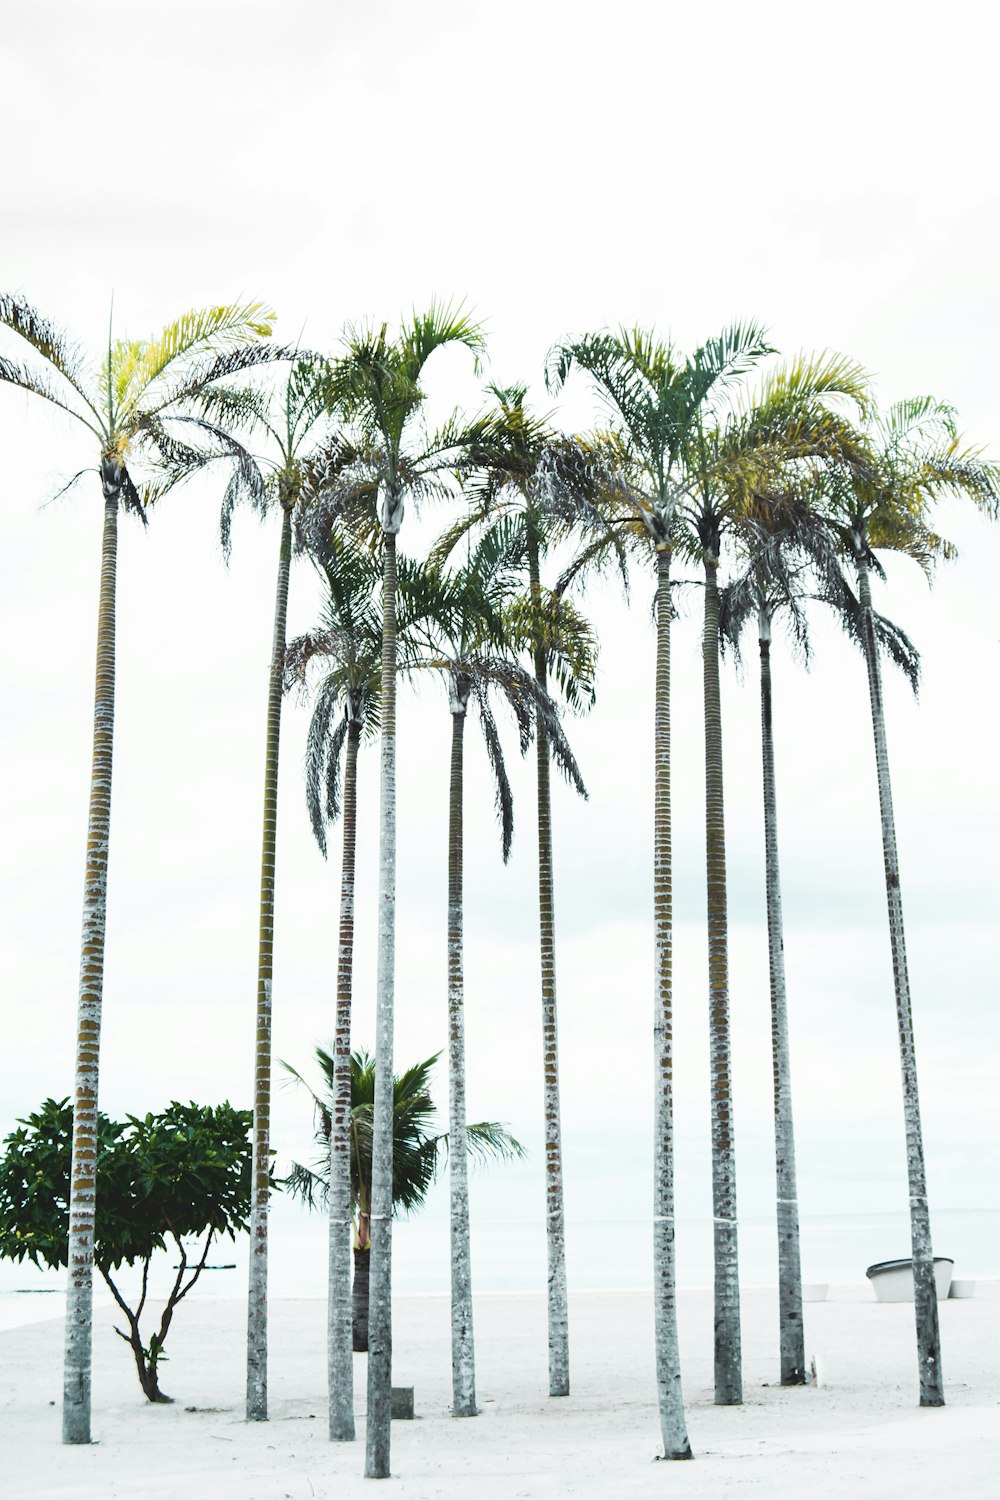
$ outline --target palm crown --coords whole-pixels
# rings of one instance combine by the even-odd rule
[[[448,1146],[448,1136],[433,1129],[436,1111],[430,1092],[430,1074],[440,1054],[415,1064],[393,1079],[393,1204],[409,1214],[422,1206]],[[371,1195],[375,1060],[361,1049],[351,1053],[351,1180],[352,1212],[368,1215]],[[323,1081],[324,1093],[316,1094],[295,1069],[285,1064],[289,1072],[311,1092],[316,1112],[316,1141],[323,1151],[314,1170],[295,1163],[285,1182],[291,1191],[311,1205],[325,1199],[328,1181],[333,1077],[333,1056],[325,1049],[317,1046],[315,1054]],[[524,1157],[524,1147],[499,1122],[481,1122],[467,1126],[469,1150],[482,1160]]]
[[[126,507],[143,516],[148,505],[184,476],[222,455],[236,460],[232,492],[254,487],[254,467],[245,451],[225,427],[197,411],[198,400],[207,389],[247,369],[287,356],[287,350],[257,341],[271,334],[273,315],[261,302],[221,305],[184,314],[151,340],[109,340],[106,357],[96,364],[85,359],[70,339],[23,298],[7,294],[0,296],[0,320],[30,346],[45,364],[24,363],[0,356],[0,379],[42,397],[82,423],[97,440],[106,495],[118,491]],[[130,467],[144,450],[155,472],[145,483],[137,484]]]

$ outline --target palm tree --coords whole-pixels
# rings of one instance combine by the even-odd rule
[[[510,562],[519,561],[528,573],[529,597],[521,602],[516,623],[531,654],[536,686],[547,693],[549,670],[553,672],[569,705],[588,708],[592,703],[597,643],[590,626],[568,601],[541,587],[540,560],[551,539],[552,525],[540,508],[531,486],[541,458],[557,434],[525,408],[526,387],[487,387],[497,402],[490,431],[472,456],[476,466],[467,488],[470,512],[442,538],[433,555],[443,559],[473,527],[504,525],[512,542]],[[565,1256],[565,1215],[563,1185],[556,992],[555,926],[549,747],[544,723],[536,725],[537,817],[545,1166],[549,1395],[569,1395],[568,1307]]]
[[[778,843],[771,670],[771,644],[775,617],[786,618],[798,651],[808,662],[810,647],[803,601],[813,593],[813,569],[823,581],[836,569],[831,528],[793,487],[784,496],[760,496],[737,525],[741,564],[735,577],[719,594],[720,644],[738,655],[741,635],[756,620],[759,644],[766,899],[772,1030],[772,1067],[775,1142],[778,1255],[780,1376],[782,1385],[801,1385],[806,1381],[798,1204]]]
[[[326,824],[343,813],[343,838],[334,1051],[331,1065],[329,1149],[329,1230],[328,1371],[330,1398],[329,1419],[331,1440],[342,1441],[354,1439],[352,1346],[357,1348],[356,1318],[353,1337],[350,1307],[352,1186],[351,1127],[352,1089],[351,1046],[358,751],[362,738],[377,730],[381,655],[381,618],[375,594],[379,574],[377,560],[338,539],[316,563],[325,583],[326,595],[322,627],[287,644],[285,660],[286,687],[295,682],[304,687],[310,663],[321,662],[327,668],[317,690],[307,738],[306,761],[306,802],[314,835],[325,858],[327,851]],[[365,1222],[365,1284],[367,1289],[367,1208]],[[367,1349],[367,1294],[364,1345]]]
[[[372,1182],[373,1117],[375,1105],[375,1060],[362,1050],[350,1054],[349,1164],[350,1174],[350,1212],[354,1233],[354,1270],[353,1295],[346,1305],[352,1309],[353,1347],[357,1353],[368,1349]],[[408,1214],[421,1208],[440,1165],[442,1151],[451,1154],[450,1136],[432,1131],[435,1108],[430,1094],[429,1075],[440,1054],[412,1066],[393,1080],[393,1204]],[[322,1153],[314,1169],[295,1162],[285,1184],[293,1194],[312,1206],[329,1198],[331,1155],[329,1147],[335,1103],[334,1058],[323,1048],[317,1046],[316,1057],[324,1082],[323,1094],[315,1093],[293,1067],[283,1066],[311,1092],[316,1110],[316,1139]],[[480,1122],[467,1125],[468,1149],[482,1160],[509,1159],[525,1155],[522,1145],[498,1122]]]
[[[826,507],[857,578],[857,596],[844,591],[838,601],[842,620],[863,651],[867,669],[879,794],[890,937],[901,1065],[910,1208],[920,1406],[944,1405],[939,1329],[901,893],[879,659],[880,642],[898,658],[900,649],[891,632],[887,641],[872,606],[870,573],[883,574],[875,552],[884,548],[914,558],[929,575],[936,560],[954,556],[954,547],[931,529],[933,502],[942,495],[962,494],[994,517],[1000,508],[1000,467],[983,459],[981,450],[962,447],[953,409],[927,396],[903,401],[874,416],[867,429],[869,460],[829,474],[825,488]]]
[[[513,833],[513,802],[497,728],[489,700],[491,689],[505,699],[517,723],[522,753],[527,750],[534,721],[545,728],[546,741],[562,770],[584,796],[583,782],[550,700],[512,653],[506,641],[502,605],[514,582],[506,566],[508,539],[495,527],[470,550],[465,566],[450,574],[424,574],[423,588],[427,590],[426,623],[415,628],[425,636],[431,656],[424,664],[441,672],[446,680],[452,723],[449,802],[447,942],[448,959],[449,1090],[453,1416],[464,1417],[476,1415],[465,1098],[463,885],[464,735],[469,703],[475,701],[493,774],[504,862],[509,856]]]
[[[654,1239],[658,1384],[665,1457],[690,1457],[681,1397],[675,1311],[672,1119],[672,924],[670,833],[670,566],[674,551],[702,559],[706,570],[704,656],[712,1099],[713,1208],[715,1257],[715,1393],[718,1404],[742,1400],[735,1180],[730,1081],[724,834],[722,804],[716,577],[725,508],[788,459],[830,447],[826,413],[816,414],[816,385],[833,389],[857,370],[835,359],[817,367],[801,363],[773,377],[749,409],[732,411],[730,387],[771,351],[761,327],[735,324],[686,358],[642,329],[600,333],[555,347],[549,356],[549,388],[559,390],[574,363],[589,373],[611,412],[612,432],[600,445],[577,445],[548,463],[549,504],[577,513],[587,542],[565,580],[612,555],[624,571],[630,551],[655,557],[657,638],[654,823],[654,911],[657,1001],[654,1028],[657,1073],[654,1176]],[[596,506],[569,502],[565,474],[589,463],[605,470],[604,491]]]
[[[207,412],[230,423],[266,434],[273,445],[273,455],[262,458],[268,477],[251,498],[260,514],[277,505],[281,513],[271,656],[268,674],[261,871],[260,879],[254,1065],[253,1188],[250,1230],[246,1404],[247,1420],[267,1420],[267,1289],[270,1170],[271,1053],[275,864],[280,730],[292,540],[292,520],[301,495],[303,467],[309,448],[329,418],[329,372],[324,360],[300,355],[292,365],[282,389],[269,396],[253,390],[207,391],[201,401]],[[223,548],[228,557],[234,494],[227,492],[222,509],[221,528]]]
[[[104,509],[97,647],[93,751],[85,878],[78,1015],[62,1438],[69,1443],[90,1442],[93,1239],[100,1030],[102,1004],[115,695],[115,621],[118,506],[145,520],[146,509],[175,483],[221,455],[235,460],[231,493],[254,492],[259,478],[249,455],[226,431],[193,410],[198,396],[217,382],[287,352],[252,340],[270,335],[273,316],[261,303],[230,304],[188,312],[146,341],[109,340],[106,355],[91,365],[65,335],[19,295],[1,294],[0,322],[28,344],[42,364],[0,357],[0,380],[43,398],[83,424],[96,448]],[[153,480],[138,481],[131,468],[145,456],[154,463]]]
[[[664,1457],[691,1458],[682,1397],[676,1316],[672,1078],[672,885],[670,795],[670,568],[678,537],[678,508],[691,483],[685,462],[693,431],[703,422],[709,405],[770,350],[761,328],[736,324],[683,359],[673,347],[638,329],[601,332],[555,346],[548,359],[548,388],[558,392],[575,363],[591,377],[611,413],[610,439],[598,448],[571,444],[548,460],[542,477],[549,506],[564,506],[577,520],[586,542],[573,570],[575,574],[611,555],[625,569],[630,552],[654,563],[656,574],[656,656],[654,758],[654,1042],[655,1088],[653,1228],[656,1367]],[[603,471],[604,491],[597,506],[567,499],[574,470],[591,465]]]
[[[405,500],[448,492],[447,476],[482,425],[464,423],[456,414],[437,432],[410,442],[424,398],[421,380],[426,362],[436,350],[450,343],[464,344],[478,360],[485,347],[481,330],[465,312],[435,305],[425,315],[414,315],[392,340],[385,326],[349,330],[345,351],[333,371],[332,398],[350,426],[350,436],[338,436],[310,468],[307,491],[316,503],[311,530],[321,532],[334,521],[349,518],[373,540],[380,535],[382,546],[382,594],[381,735],[376,1055],[377,1065],[372,1213],[373,1316],[370,1333],[365,1476],[380,1479],[389,1475],[391,1424],[391,1276],[392,1168],[391,1093],[395,981],[396,751],[395,718],[396,640],[396,539],[402,524]]]
[[[850,445],[849,431],[828,403],[847,400],[864,408],[867,375],[858,365],[836,354],[797,359],[771,373],[739,410],[718,413],[715,426],[692,425],[682,456],[690,481],[677,518],[688,534],[688,550],[702,560],[704,572],[703,675],[705,746],[707,911],[712,1096],[712,1148],[715,1273],[716,1402],[733,1405],[742,1401],[736,1187],[732,1108],[729,1003],[727,890],[720,678],[718,574],[725,535],[741,522],[769,475],[787,484],[797,467],[811,469],[821,455],[842,455]],[[804,1354],[798,1364],[804,1380]]]

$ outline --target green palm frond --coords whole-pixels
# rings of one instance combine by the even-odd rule
[[[393,1089],[393,1205],[408,1213],[421,1207],[447,1148],[447,1135],[433,1131],[436,1111],[430,1092],[430,1076],[440,1052],[397,1075]],[[281,1065],[312,1097],[316,1113],[316,1142],[321,1152],[313,1170],[295,1163],[282,1184],[311,1206],[325,1200],[329,1181],[329,1147],[334,1059],[328,1050],[317,1046],[315,1054],[322,1081],[320,1091],[314,1090],[287,1062]],[[352,1207],[367,1210],[371,1195],[371,1152],[374,1106],[375,1060],[360,1049],[351,1054]],[[523,1146],[499,1122],[482,1122],[468,1126],[469,1150],[482,1161],[524,1157]]]
[[[761,359],[775,352],[762,325],[753,321],[731,323],[717,335],[697,348],[674,384],[689,398],[684,420],[689,421],[704,407],[710,394],[725,391],[750,372]]]
[[[219,350],[242,346],[255,339],[270,337],[275,315],[261,301],[243,304],[216,305],[208,308],[191,310],[167,325],[157,337],[142,342],[120,341],[113,345],[110,358],[110,376],[115,408],[134,408],[171,364],[197,350]]]
[[[495,1160],[505,1160],[524,1159],[527,1154],[522,1144],[514,1138],[502,1123],[493,1121],[484,1121],[470,1124],[466,1127],[469,1152],[482,1164]],[[448,1138],[444,1135],[443,1140],[446,1146]]]
[[[486,352],[484,329],[462,305],[433,302],[428,310],[420,315],[414,312],[402,328],[399,342],[400,360],[403,371],[413,383],[418,383],[425,364],[432,353],[447,344],[458,343],[470,350],[474,358],[474,370],[478,374]]]
[[[834,351],[825,351],[819,355],[802,353],[784,362],[766,376],[743,406],[750,410],[794,407],[799,404],[839,398],[864,418],[872,409],[871,376],[861,364]]]
[[[572,603],[556,591],[540,588],[537,594],[524,592],[509,599],[503,609],[504,634],[513,648],[531,651],[542,650],[547,668],[555,677],[565,702],[576,709],[592,706],[595,699],[595,681],[598,652],[597,636],[591,624]]]
[[[889,453],[901,453],[911,450],[916,443],[930,443],[936,447],[942,444],[949,445],[958,442],[957,414],[954,406],[927,395],[902,399],[895,403],[883,414],[876,417],[876,431],[883,439],[883,448]]]

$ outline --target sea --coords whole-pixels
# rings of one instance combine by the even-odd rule
[[[909,1223],[904,1213],[802,1216],[801,1237],[803,1283],[863,1284],[870,1264],[909,1255]],[[569,1219],[565,1230],[569,1291],[641,1289],[652,1285],[651,1220],[618,1218]],[[539,1221],[475,1222],[472,1228],[472,1257],[474,1290],[486,1293],[544,1292],[547,1284],[545,1232]],[[271,1298],[323,1298],[327,1289],[325,1220],[283,1200],[271,1213],[269,1291]],[[397,1220],[393,1233],[393,1288],[400,1295],[441,1295],[449,1292],[449,1232],[445,1218]],[[932,1220],[934,1254],[953,1258],[956,1278],[1000,1279],[1000,1209],[938,1210]],[[66,1272],[40,1271],[29,1263],[0,1262],[0,1329],[63,1315]],[[745,1287],[775,1286],[777,1281],[777,1240],[774,1218],[745,1217],[739,1223],[740,1280]],[[679,1288],[708,1287],[712,1280],[712,1220],[707,1218],[678,1219],[676,1236],[677,1280]],[[207,1268],[191,1295],[240,1298],[246,1295],[248,1236],[213,1244]],[[151,1296],[163,1295],[176,1274],[177,1254],[158,1253],[151,1271]],[[126,1299],[139,1274],[123,1267],[120,1280]],[[111,1300],[97,1276],[94,1300]]]

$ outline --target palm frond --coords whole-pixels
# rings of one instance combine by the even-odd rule
[[[154,338],[140,342],[118,341],[111,350],[111,378],[116,397],[116,406],[135,408],[148,389],[175,361],[196,351],[228,349],[245,345],[253,339],[270,337],[275,315],[261,301],[241,304],[216,305],[208,308],[191,310],[169,324]]]
[[[91,405],[85,394],[88,372],[78,346],[69,339],[67,335],[24,298],[16,294],[0,293],[0,324],[9,328],[26,342],[65,378],[81,398]]]
[[[469,1124],[466,1128],[469,1153],[480,1162],[499,1159],[505,1160],[524,1159],[527,1154],[523,1146],[502,1123],[494,1121],[483,1121]]]
[[[432,302],[430,308],[423,314],[414,313],[402,327],[399,342],[400,365],[407,378],[415,384],[419,382],[425,363],[433,352],[447,344],[458,342],[473,353],[475,373],[479,373],[486,351],[486,342],[483,328],[461,304]]]
[[[10,384],[39,397],[63,410],[84,424],[100,441],[104,440],[105,432],[97,420],[92,421],[62,398],[46,378],[44,372],[14,361],[0,355],[0,381]],[[82,394],[81,398],[91,413],[95,410]]]
[[[288,347],[261,342],[194,356],[190,364],[179,375],[176,384],[136,388],[134,405],[129,408],[131,422],[141,426],[144,415],[151,413],[164,413],[170,408],[194,401],[207,387],[253,369],[296,358],[297,350]]]
[[[331,726],[342,701],[341,686],[334,678],[327,678],[317,694],[308,730],[305,759],[306,804],[313,833],[323,857],[327,858],[326,824],[339,816],[340,758],[348,726],[343,716],[332,731]]]
[[[474,692],[478,706],[481,727],[494,782],[495,808],[501,832],[501,845],[503,861],[507,863],[511,851],[513,834],[513,798],[497,727],[487,696],[480,681],[474,678]]]

